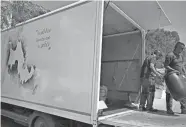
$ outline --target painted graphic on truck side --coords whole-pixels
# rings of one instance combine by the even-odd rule
[[[6,67],[5,71],[7,71],[9,76],[10,80],[16,84],[19,84],[20,87],[24,87],[24,88],[32,90],[33,95],[34,94],[37,87],[36,79],[37,79],[39,75],[38,70],[35,65],[32,64],[27,62],[27,54],[26,39],[22,36],[23,27],[19,29],[18,29],[17,33],[15,33],[7,38],[6,43],[5,41],[6,53],[7,51],[5,58],[6,60],[5,69]],[[4,81],[4,79],[2,79],[2,84]],[[5,77],[4,75],[3,78]],[[5,72],[4,74],[6,74]]]
[[[3,102],[21,106],[48,113],[59,115],[64,117],[64,113],[67,116],[76,116],[78,121],[79,117],[88,122],[91,118],[92,107],[92,99],[93,97],[92,92],[93,88],[95,45],[95,33],[96,27],[95,25],[97,13],[97,2],[88,2],[88,3],[68,10],[56,12],[56,13],[19,25],[14,28],[6,30],[2,32],[1,51],[2,55],[1,74],[2,78],[1,79],[2,96]]]

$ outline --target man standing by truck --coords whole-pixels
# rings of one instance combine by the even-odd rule
[[[148,110],[149,111],[156,112],[157,110],[153,108],[153,105],[155,93],[155,78],[156,76],[161,77],[162,77],[160,73],[156,71],[155,66],[156,61],[162,57],[162,53],[158,50],[155,50],[154,53],[147,57],[146,58],[142,66],[140,78],[141,78],[142,91],[141,94],[139,110],[144,111]],[[146,100],[147,101],[147,105],[145,108]]]
[[[183,64],[184,60],[183,62],[183,56],[181,54],[183,51],[185,47],[185,44],[181,42],[177,42],[177,44],[175,46],[174,51],[168,54],[167,55],[165,61],[165,67],[167,71],[167,72],[174,71],[178,71],[181,75],[185,75],[186,77],[186,72]],[[168,89],[166,89],[166,102],[167,114],[171,114],[173,115],[174,113],[172,109],[173,99]],[[185,106],[181,104],[181,112],[182,114],[186,114],[186,107],[183,107]]]

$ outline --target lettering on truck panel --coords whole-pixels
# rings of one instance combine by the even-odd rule
[[[47,28],[45,28],[41,30],[36,30],[37,34],[37,36],[38,36],[40,37],[36,39],[36,41],[38,44],[38,48],[47,48],[49,51],[51,49],[50,42],[50,38],[52,38],[48,35],[47,34],[51,32],[51,29]]]

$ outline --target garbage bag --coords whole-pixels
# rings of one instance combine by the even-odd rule
[[[171,71],[173,72],[169,72],[166,76],[165,79],[167,87],[169,90],[172,96],[176,101],[180,101],[182,104],[186,105],[186,78],[185,76],[180,74],[175,71]]]

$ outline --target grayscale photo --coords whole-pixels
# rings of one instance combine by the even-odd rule
[[[1,127],[186,127],[186,24],[186,1],[150,0],[143,1],[139,0],[76,0],[72,1],[68,0],[1,0],[1,71],[0,75],[1,87]]]

